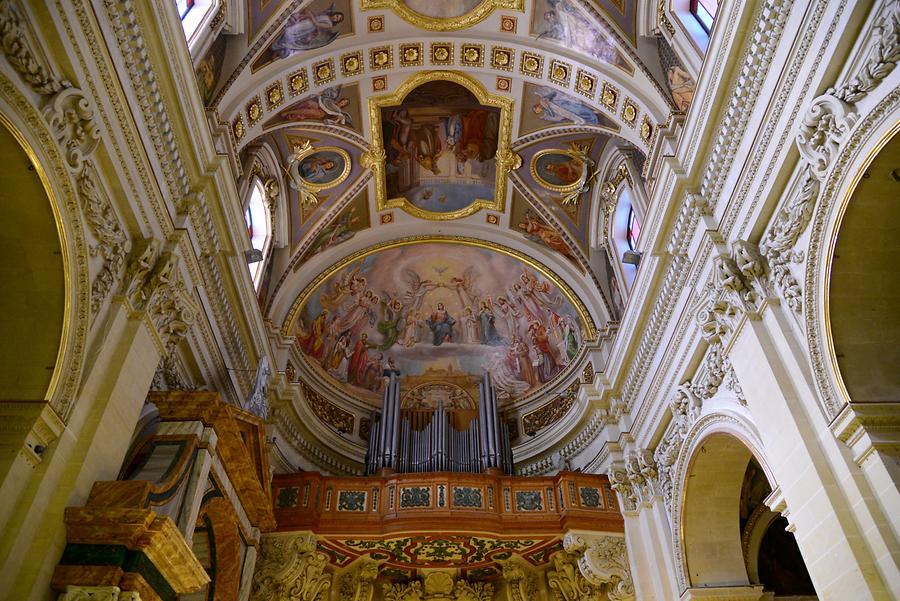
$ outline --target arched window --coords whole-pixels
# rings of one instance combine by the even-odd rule
[[[245,211],[245,220],[252,249],[260,250],[261,256],[260,260],[248,264],[254,288],[258,288],[261,281],[272,233],[271,228],[271,216],[264,200],[264,191],[262,183],[258,180],[254,180],[251,190],[250,198]]]
[[[627,221],[626,240],[629,250],[635,250],[637,245],[637,241],[640,234],[640,225],[633,207],[629,207]]]
[[[179,16],[183,21],[188,13],[194,5],[194,0],[175,0],[177,9],[178,9]]]
[[[690,11],[703,28],[708,34],[711,30],[718,10],[719,0],[690,0]]]

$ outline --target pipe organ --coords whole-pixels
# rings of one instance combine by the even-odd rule
[[[370,433],[366,464],[366,474],[375,474],[386,468],[399,473],[424,472],[465,472],[478,473],[493,468],[507,474],[513,474],[513,464],[508,425],[500,421],[496,393],[489,374],[485,373],[479,385],[478,412],[446,408],[440,400],[436,409],[401,408],[399,372],[386,369],[385,374],[389,379],[385,391],[381,413],[374,416]]]

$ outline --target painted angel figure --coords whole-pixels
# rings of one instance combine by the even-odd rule
[[[282,32],[272,45],[271,49],[279,58],[286,58],[300,51],[306,51],[322,47],[333,41],[339,34],[338,27],[345,19],[344,13],[336,10],[333,3],[328,9],[318,12],[307,9],[298,11],[289,17]]]
[[[477,269],[473,266],[469,266],[464,271],[461,277],[455,276],[451,278],[448,287],[453,288],[459,297],[461,306],[466,307],[479,307],[478,302],[481,296],[480,291],[475,288],[475,282],[478,277]]]
[[[601,122],[598,113],[584,103],[570,97],[564,93],[545,87],[540,87],[534,92],[538,99],[531,109],[542,120],[554,123],[562,123],[569,122],[580,125],[597,125]]]
[[[336,85],[295,105],[283,113],[283,119],[290,121],[315,121],[330,124],[350,127],[354,126],[351,115],[345,109],[350,105],[350,99],[341,95],[343,85]]]
[[[430,292],[439,286],[438,284],[429,279],[422,279],[414,270],[406,268],[403,272],[403,277],[408,285],[408,290],[405,292],[403,300],[406,305],[410,307],[413,312],[419,311],[424,301],[424,297]]]

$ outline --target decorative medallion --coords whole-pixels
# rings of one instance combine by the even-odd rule
[[[551,61],[549,71],[549,77],[550,81],[564,87],[568,87],[572,70],[571,65],[555,59]]]
[[[370,68],[373,70],[382,70],[391,69],[393,66],[393,61],[392,46],[383,46],[381,47],[373,48],[369,50],[370,60]]]
[[[291,97],[296,96],[305,92],[308,90],[308,76],[305,69],[301,69],[288,76],[288,86]]]
[[[374,16],[369,16],[367,20],[367,29],[369,33],[379,33],[384,31],[384,15],[376,15]]]
[[[621,116],[626,123],[632,127],[634,127],[637,120],[638,112],[638,107],[630,98],[626,98],[625,102],[624,102]]]
[[[504,47],[494,46],[491,53],[491,66],[496,69],[510,71],[513,69],[514,59],[515,53],[513,49]]]
[[[282,84],[283,83],[279,80],[267,87],[265,91],[265,96],[268,110],[272,110],[280,106],[284,100],[284,94]]]
[[[340,59],[341,69],[342,75],[345,77],[351,77],[362,73],[364,68],[361,51],[358,50],[354,52],[342,55]]]
[[[393,222],[393,212],[389,212],[381,213],[380,218],[380,224],[385,225],[389,224]]]
[[[248,119],[248,126],[251,127],[259,121],[263,113],[261,101],[259,96],[254,96],[246,106],[246,111]]]
[[[316,63],[312,66],[314,84],[320,86],[332,81],[335,79],[336,75],[333,59],[330,58]]]
[[[523,74],[539,78],[543,78],[543,56],[532,52],[523,51],[520,62],[520,70]]]
[[[523,11],[525,0],[362,0],[362,9],[367,10],[385,8],[390,9],[402,19],[422,29],[433,31],[452,31],[470,28],[483,20],[497,9]]]
[[[487,213],[486,216],[486,223],[490,224],[491,225],[499,225],[500,221],[498,215],[491,213]]]
[[[232,130],[234,138],[236,142],[240,142],[243,138],[246,132],[242,114],[239,114],[235,119],[232,124]]]
[[[575,204],[581,195],[586,192],[597,175],[594,165],[594,161],[590,158],[590,147],[579,143],[571,142],[568,149],[548,149],[537,152],[531,159],[530,170],[532,176],[538,184],[549,191],[563,195],[562,204]]]
[[[416,217],[437,220],[458,219],[483,209],[503,211],[509,170],[520,166],[521,159],[509,149],[512,100],[488,93],[477,80],[458,72],[429,71],[413,75],[391,95],[369,98],[372,147],[363,157],[363,165],[372,170],[375,178],[377,210],[398,206]]]
[[[607,82],[604,82],[600,98],[602,105],[615,112],[619,94],[617,88]]]
[[[308,204],[313,205],[318,203],[317,193],[333,188],[343,182],[349,175],[351,168],[351,160],[349,154],[343,149],[336,147],[315,148],[308,139],[295,147],[286,170],[291,179],[290,183],[292,187],[300,193],[300,200],[302,205]]]
[[[384,91],[386,88],[386,76],[379,76],[372,79],[372,87],[373,91],[378,92]]]
[[[575,89],[581,94],[589,98],[593,98],[597,88],[597,77],[594,75],[579,68],[576,77]]]
[[[299,497],[299,490],[297,487],[279,488],[276,498],[276,507],[281,508],[289,508],[296,507]]]
[[[401,44],[399,49],[400,61],[400,67],[422,66],[423,62],[423,44],[421,43],[407,43]]]
[[[506,33],[516,33],[517,29],[517,19],[512,16],[501,16],[500,23],[500,31]]]
[[[496,81],[496,90],[503,92],[509,92],[511,89],[512,80],[510,78],[501,76],[497,76]]]
[[[463,66],[474,67],[480,68],[484,66],[484,46],[481,44],[464,44],[461,46],[460,61]]]
[[[433,42],[430,47],[431,64],[443,66],[453,64],[454,48],[453,44],[448,42]]]
[[[653,134],[653,126],[648,116],[644,115],[640,129],[640,137],[645,143],[649,144],[652,138]]]

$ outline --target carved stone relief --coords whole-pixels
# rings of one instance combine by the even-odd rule
[[[332,575],[325,573],[328,562],[328,555],[317,551],[316,537],[311,534],[290,534],[264,537],[260,556],[254,576],[254,584],[251,598],[258,601],[276,599],[287,601],[326,601],[332,582]]]

